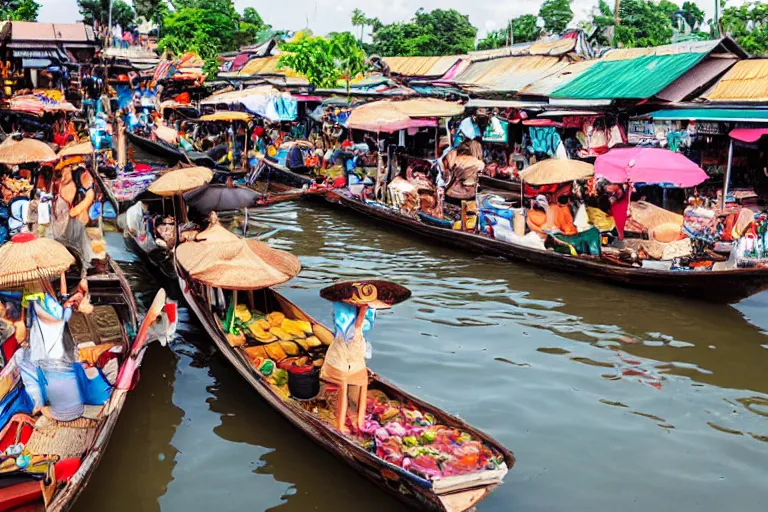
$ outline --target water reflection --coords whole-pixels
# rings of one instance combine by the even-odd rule
[[[480,511],[627,510],[669,509],[669,503],[695,500],[699,509],[713,512],[728,508],[755,512],[764,510],[765,475],[768,470],[768,382],[765,378],[768,356],[765,318],[766,294],[732,308],[618,288],[493,259],[478,258],[395,233],[372,222],[311,204],[281,204],[251,213],[248,235],[265,235],[273,245],[296,252],[305,270],[281,290],[319,320],[329,321],[330,305],[318,297],[318,290],[334,280],[367,276],[385,276],[412,288],[414,299],[378,317],[371,339],[374,348],[373,369],[417,395],[482,427],[517,453],[518,464],[501,487],[479,506]],[[184,416],[159,433],[157,445],[166,444],[174,462],[153,488],[121,494],[139,509],[248,510],[399,510],[400,505],[364,481],[283,420],[212,349],[192,318],[185,323],[176,351],[172,406]],[[108,456],[125,458],[136,445],[156,443],[143,432],[125,428],[127,413],[121,420],[126,443],[111,443]],[[110,500],[123,482],[103,472],[89,505]],[[168,406],[135,394],[136,413],[160,417]],[[127,459],[121,471],[142,472],[139,457]],[[166,381],[139,390],[171,385]]]

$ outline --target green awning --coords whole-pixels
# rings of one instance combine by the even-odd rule
[[[705,57],[706,53],[681,53],[668,55],[650,55],[632,59],[616,60],[605,60],[597,63],[571,81],[556,89],[551,95],[554,98],[593,99],[647,99],[658,93],[694,66]]]
[[[662,121],[694,120],[699,121],[730,122],[768,122],[768,109],[764,110],[760,109],[680,109],[678,110],[661,110],[639,117]]]

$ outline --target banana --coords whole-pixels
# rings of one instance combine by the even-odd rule
[[[287,356],[295,356],[299,355],[299,348],[296,343],[289,341],[279,341],[279,345],[285,352]]]
[[[277,337],[281,340],[285,341],[289,341],[294,339],[294,335],[290,333],[279,327],[272,327],[269,332]]]
[[[322,343],[318,337],[316,336],[310,336],[305,339],[308,346],[312,348],[318,347],[322,345]]]
[[[313,324],[313,332],[316,337],[325,345],[330,345],[334,338],[333,333],[328,329],[322,325],[318,324]]]
[[[280,327],[280,326],[285,318],[284,314],[280,312],[272,312],[267,315],[266,318],[269,322],[272,327]]]
[[[307,336],[303,329],[299,326],[297,321],[292,320],[288,319],[284,319],[280,327],[283,330],[294,336],[294,338],[303,338]]]
[[[280,342],[276,342],[266,345],[265,346],[266,352],[269,358],[278,363],[288,357]]]

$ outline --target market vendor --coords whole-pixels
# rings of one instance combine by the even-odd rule
[[[326,354],[325,361],[321,369],[320,378],[325,381],[339,386],[337,418],[337,429],[342,432],[347,432],[346,423],[348,403],[348,386],[356,386],[359,390],[357,397],[358,412],[354,424],[358,429],[362,426],[366,411],[367,386],[369,377],[365,361],[367,343],[363,335],[371,330],[377,309],[386,309],[409,298],[411,294],[409,290],[397,284],[385,281],[341,282],[320,291],[321,297],[332,302],[334,307],[335,337]]]

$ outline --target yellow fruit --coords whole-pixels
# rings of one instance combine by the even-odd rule
[[[249,325],[249,330],[253,337],[260,342],[265,343],[276,341],[278,338],[274,335],[259,328],[254,324]]]
[[[251,312],[250,312],[245,304],[241,304],[236,307],[235,312],[235,317],[239,319],[241,322],[245,323],[251,320],[252,316]]]
[[[287,354],[279,342],[275,342],[264,346],[264,347],[269,358],[276,362],[279,362],[287,358]]]
[[[311,348],[318,347],[322,345],[322,343],[318,337],[316,336],[308,336],[305,341]]]
[[[294,336],[294,338],[302,338],[306,337],[306,334],[296,321],[288,319],[284,319],[280,327],[283,330]]]
[[[285,318],[284,314],[280,312],[272,312],[267,315],[266,318],[270,323],[271,327],[280,327],[280,326]]]
[[[269,331],[270,327],[271,329],[271,325],[268,320],[262,319],[258,319],[256,323],[256,324],[261,330],[265,331]]]
[[[313,324],[313,332],[316,337],[325,345],[330,345],[334,338],[333,333],[328,329],[322,325],[318,324]]]
[[[234,347],[243,346],[246,342],[246,337],[242,334],[227,334],[226,336],[230,346]]]
[[[313,365],[316,367],[322,367],[322,366],[324,363],[324,358],[323,358],[313,361]]]
[[[273,327],[270,329],[270,333],[276,336],[280,339],[286,341],[294,340],[294,336],[290,333],[279,327]]]
[[[285,351],[286,355],[291,356],[297,356],[299,353],[299,348],[296,343],[288,341],[280,341],[279,344],[281,348]]]
[[[243,349],[247,357],[252,361],[254,361],[260,358],[263,359],[269,357],[266,350],[264,346],[255,346],[253,347],[248,347]]]
[[[309,321],[301,320],[294,320],[294,321],[301,330],[305,333],[309,335],[313,334],[313,330],[312,325]]]
[[[310,348],[308,344],[306,339],[302,338],[297,338],[294,340],[304,351],[308,351]]]

